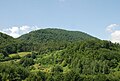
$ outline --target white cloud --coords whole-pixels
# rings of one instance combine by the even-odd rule
[[[114,32],[114,28],[117,27],[119,27],[119,24],[112,24],[108,26],[106,30],[109,32]]]
[[[120,30],[116,30],[115,32],[111,33],[111,40],[112,42],[116,42],[120,43]]]
[[[27,26],[26,26],[19,27],[21,28],[19,29],[24,31],[29,29],[31,27]]]
[[[36,26],[31,26],[33,27],[29,26],[25,25],[27,26],[16,27],[12,27],[7,29],[2,29],[4,30],[0,31],[1,32],[5,33],[15,38],[16,38],[26,33],[30,33],[28,32],[35,30],[40,29],[40,28]]]
[[[110,25],[105,29],[110,33],[110,40],[115,43],[115,42],[120,43],[120,29],[116,29],[120,27],[120,24],[112,24]]]

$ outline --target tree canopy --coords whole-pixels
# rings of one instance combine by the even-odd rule
[[[111,43],[113,42],[98,39],[89,35],[88,34],[76,31],[70,31],[59,29],[43,29],[39,30],[33,31],[20,37],[15,39],[8,35],[1,33],[0,34],[0,81],[119,81],[120,79],[120,44],[116,43]]]

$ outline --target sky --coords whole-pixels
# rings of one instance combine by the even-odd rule
[[[120,42],[120,0],[0,0],[0,32],[2,32],[10,35],[16,38],[23,34],[27,33],[34,30],[46,28],[58,28],[76,31],[80,31],[85,32],[95,37],[105,40],[110,40],[113,42]]]

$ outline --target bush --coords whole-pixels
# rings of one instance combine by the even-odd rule
[[[51,72],[63,72],[63,68],[60,66],[58,65],[56,66],[52,68],[51,67]]]
[[[34,64],[34,60],[32,58],[28,58],[22,57],[24,58],[21,58],[19,63],[23,65],[24,67],[29,66]]]

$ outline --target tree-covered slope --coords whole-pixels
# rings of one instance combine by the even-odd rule
[[[7,56],[9,55],[7,54],[14,53],[17,51],[16,47],[17,43],[16,45],[17,41],[18,40],[10,36],[0,32],[0,55]]]
[[[91,40],[93,41],[88,41],[76,42],[70,45],[65,49],[60,51],[58,51],[48,54],[44,55],[40,55],[38,59],[37,57],[37,63],[40,63],[40,65],[47,66],[46,68],[49,69],[48,73],[51,73],[52,79],[54,79],[56,81],[119,81],[120,79],[120,45],[118,44],[114,44],[109,41],[93,40],[95,41]],[[62,80],[60,79],[62,76]],[[51,79],[47,80],[49,81]],[[50,77],[49,75],[48,77]]]
[[[110,42],[111,41],[92,40],[84,40],[86,41],[81,41],[72,43],[64,49],[46,53],[47,54],[42,54],[39,52],[33,52],[26,54],[23,55],[25,56],[13,55],[9,55],[12,57],[12,61],[0,62],[0,80],[3,81],[9,80],[12,81],[23,81],[21,80],[28,81],[119,81],[120,79],[120,45],[116,43],[115,44]]]
[[[17,39],[20,40],[26,43],[27,45],[26,51],[28,48],[28,52],[30,50],[34,51],[38,51],[42,53],[50,52],[51,51],[58,50],[66,48],[67,45],[73,42],[78,41],[91,40],[98,39],[96,38],[91,36],[85,33],[77,31],[69,31],[61,29],[55,29],[50,28],[46,29],[42,29],[30,32],[30,33],[23,35]]]
[[[0,47],[8,44],[12,42],[14,42],[15,39],[12,37],[8,35],[4,34],[0,32]]]
[[[31,51],[35,51],[43,53],[52,52],[50,51],[60,50],[65,48],[71,43],[77,41],[89,40],[98,39],[96,38],[91,36],[85,33],[77,31],[69,31],[61,29],[53,29],[47,28],[49,29],[42,29],[30,32],[30,33],[23,35],[16,39],[13,38],[7,35],[1,33],[0,44],[1,42],[0,48],[1,46],[0,53],[3,53],[5,56],[12,53],[22,52],[26,52],[26,51],[30,52]]]
[[[98,40],[98,39],[91,36],[87,34],[81,32],[61,30],[62,29],[44,29],[40,30],[34,31],[24,35],[17,39],[13,39],[12,37],[1,36],[2,38],[0,39],[4,39],[7,41],[5,47],[0,48],[0,81],[8,81],[6,80],[13,81],[23,81],[21,80],[28,81],[119,81],[120,79],[120,44],[116,43],[113,43],[109,41]],[[6,38],[11,39],[11,40],[7,40]],[[15,40],[14,43],[12,40]],[[3,45],[0,46],[4,46],[4,42]]]
[[[84,40],[95,39],[95,38],[85,33],[77,31],[69,31],[61,29],[55,29],[49,28],[47,29],[42,29],[30,32],[30,33],[23,35],[20,37],[19,38],[20,40],[24,40],[28,42],[41,43],[48,42],[52,41],[50,42],[56,42],[57,41],[61,42],[62,41],[66,41],[71,42],[76,41],[80,40],[78,41]]]

